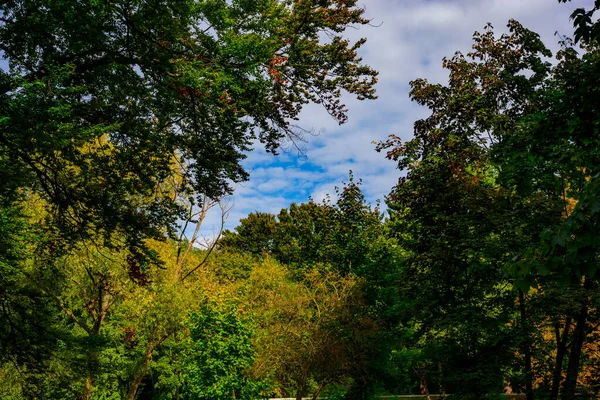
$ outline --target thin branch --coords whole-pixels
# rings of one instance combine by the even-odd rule
[[[220,199],[217,203],[220,209],[221,213],[221,221],[219,230],[212,243],[207,249],[203,258],[196,266],[184,275],[181,279],[182,282],[193,273],[205,264],[208,258],[216,247],[219,239],[224,231],[225,224],[233,206],[232,202],[228,200],[224,199]]]

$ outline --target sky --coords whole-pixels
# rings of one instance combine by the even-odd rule
[[[307,202],[310,196],[318,202],[348,179],[349,170],[353,171],[355,179],[362,179],[363,192],[369,202],[382,201],[397,181],[401,173],[394,163],[375,151],[373,143],[395,134],[406,140],[411,138],[414,121],[427,116],[427,109],[412,103],[408,97],[410,81],[416,78],[426,78],[432,82],[447,83],[447,73],[442,67],[442,57],[450,57],[458,50],[464,53],[470,51],[473,31],[481,31],[489,21],[497,34],[507,32],[506,23],[513,17],[527,28],[539,34],[546,45],[554,52],[558,49],[558,39],[554,32],[571,37],[573,30],[569,16],[576,7],[591,8],[593,0],[574,0],[570,3],[559,4],[557,0],[362,0],[361,4],[366,10],[365,15],[372,20],[371,26],[348,30],[345,35],[353,40],[366,36],[367,42],[359,52],[365,62],[380,72],[377,88],[379,99],[372,101],[359,101],[345,95],[343,102],[349,107],[349,122],[340,126],[319,106],[307,106],[301,115],[299,125],[313,132],[304,144],[303,155],[291,149],[276,156],[266,153],[259,145],[249,154],[243,165],[250,173],[250,180],[237,186],[232,197],[233,205],[225,227],[231,229],[239,224],[239,220],[254,211],[276,213],[293,202]],[[217,228],[217,212],[207,218],[202,230],[206,234]]]
[[[250,173],[250,180],[237,186],[231,200],[233,207],[225,224],[230,230],[239,224],[239,220],[254,211],[275,213],[294,202],[307,202],[310,196],[318,202],[328,194],[334,195],[336,186],[341,186],[348,178],[348,171],[352,170],[356,179],[362,179],[363,192],[369,202],[383,201],[401,175],[394,162],[385,159],[384,155],[376,152],[374,142],[386,139],[392,133],[406,140],[411,138],[413,122],[428,115],[427,109],[411,102],[408,96],[410,80],[426,77],[430,82],[447,83],[447,72],[442,67],[442,57],[450,57],[457,51],[470,52],[473,31],[482,31],[489,21],[498,35],[507,31],[506,24],[512,17],[540,35],[547,47],[554,51],[558,48],[558,38],[555,33],[572,37],[573,28],[569,16],[576,7],[592,8],[593,0],[573,0],[569,3],[559,5],[558,0],[360,0],[359,4],[366,9],[365,16],[372,20],[371,25],[349,30],[344,34],[353,41],[366,36],[367,42],[359,52],[364,62],[380,72],[377,88],[378,99],[373,101],[358,101],[347,95],[341,101],[349,107],[349,121],[341,126],[320,106],[306,106],[300,117],[299,126],[314,133],[308,136],[301,155],[291,148],[277,156],[266,153],[260,145],[248,153],[243,165]],[[219,210],[213,209],[201,228],[202,235],[210,237],[220,224]]]

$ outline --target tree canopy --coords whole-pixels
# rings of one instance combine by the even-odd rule
[[[600,396],[600,230],[600,52],[597,21],[592,19],[600,5],[574,11],[575,40],[561,36],[555,59],[537,34],[511,19],[506,33],[498,36],[490,24],[473,35],[472,51],[442,60],[449,80],[435,84],[422,77],[411,82],[410,98],[430,113],[416,122],[408,141],[395,134],[375,148],[398,163],[398,181],[382,204],[370,205],[359,178],[352,176],[324,200],[293,203],[277,213],[253,211],[230,232],[223,227],[231,209],[224,195],[248,176],[241,163],[247,150],[261,142],[271,152],[303,135],[299,114],[307,103],[321,104],[340,124],[347,119],[340,97],[344,91],[361,99],[373,99],[376,74],[356,54],[365,41],[349,42],[343,30],[370,23],[356,1],[310,0],[45,1],[4,1],[0,6],[0,51],[9,66],[0,72],[0,340],[0,398],[10,400],[251,399],[281,397],[364,400],[405,394],[458,399],[500,399],[503,393],[522,393],[527,400],[590,399]],[[217,239],[202,241],[201,232],[209,210],[222,212]]]
[[[231,184],[248,178],[240,163],[256,139],[274,153],[283,140],[295,140],[302,131],[295,123],[303,105],[312,102],[321,105],[342,124],[347,119],[345,106],[338,100],[343,90],[363,99],[373,99],[377,73],[363,64],[356,51],[366,40],[351,43],[341,35],[347,27],[369,23],[355,1],[275,0],[247,1],[176,1],[127,1],[82,3],[77,1],[7,1],[0,6],[0,49],[10,68],[0,72],[1,174],[4,183],[2,198],[21,189],[32,190],[46,198],[60,232],[66,238],[86,236],[91,228],[109,235],[118,229],[125,233],[131,247],[139,246],[144,237],[156,237],[176,222],[178,206],[162,183],[176,174],[177,193],[182,197],[205,195],[215,198],[231,191]]]

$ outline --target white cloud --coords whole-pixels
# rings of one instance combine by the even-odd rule
[[[279,179],[270,179],[261,183],[256,187],[257,191],[267,193],[271,193],[275,192],[280,191],[290,186],[291,182],[287,180]]]

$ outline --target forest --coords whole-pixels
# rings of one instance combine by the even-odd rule
[[[524,400],[595,399],[600,396],[600,27],[600,0],[572,12],[573,37],[556,36],[561,49],[553,55],[539,35],[512,19],[505,34],[496,34],[491,25],[473,35],[471,52],[443,59],[446,84],[431,83],[424,77],[410,82],[410,99],[428,110],[425,118],[416,120],[409,141],[392,134],[373,149],[398,165],[398,181],[380,205],[367,202],[360,177],[351,173],[326,200],[291,203],[276,214],[253,211],[232,230],[224,229],[236,184],[250,179],[242,163],[256,142],[275,155],[307,134],[300,112],[309,104],[318,104],[341,125],[349,118],[341,96],[376,102],[377,72],[358,56],[367,39],[352,41],[343,36],[347,28],[370,24],[367,10],[356,0],[7,0],[0,2],[0,54],[8,65],[0,70],[0,400],[40,399],[93,400],[176,399],[205,400],[289,398],[365,400],[398,395],[422,395],[421,399],[505,399],[504,393],[520,393]],[[222,226],[210,240],[201,235],[208,213],[219,213]]]

